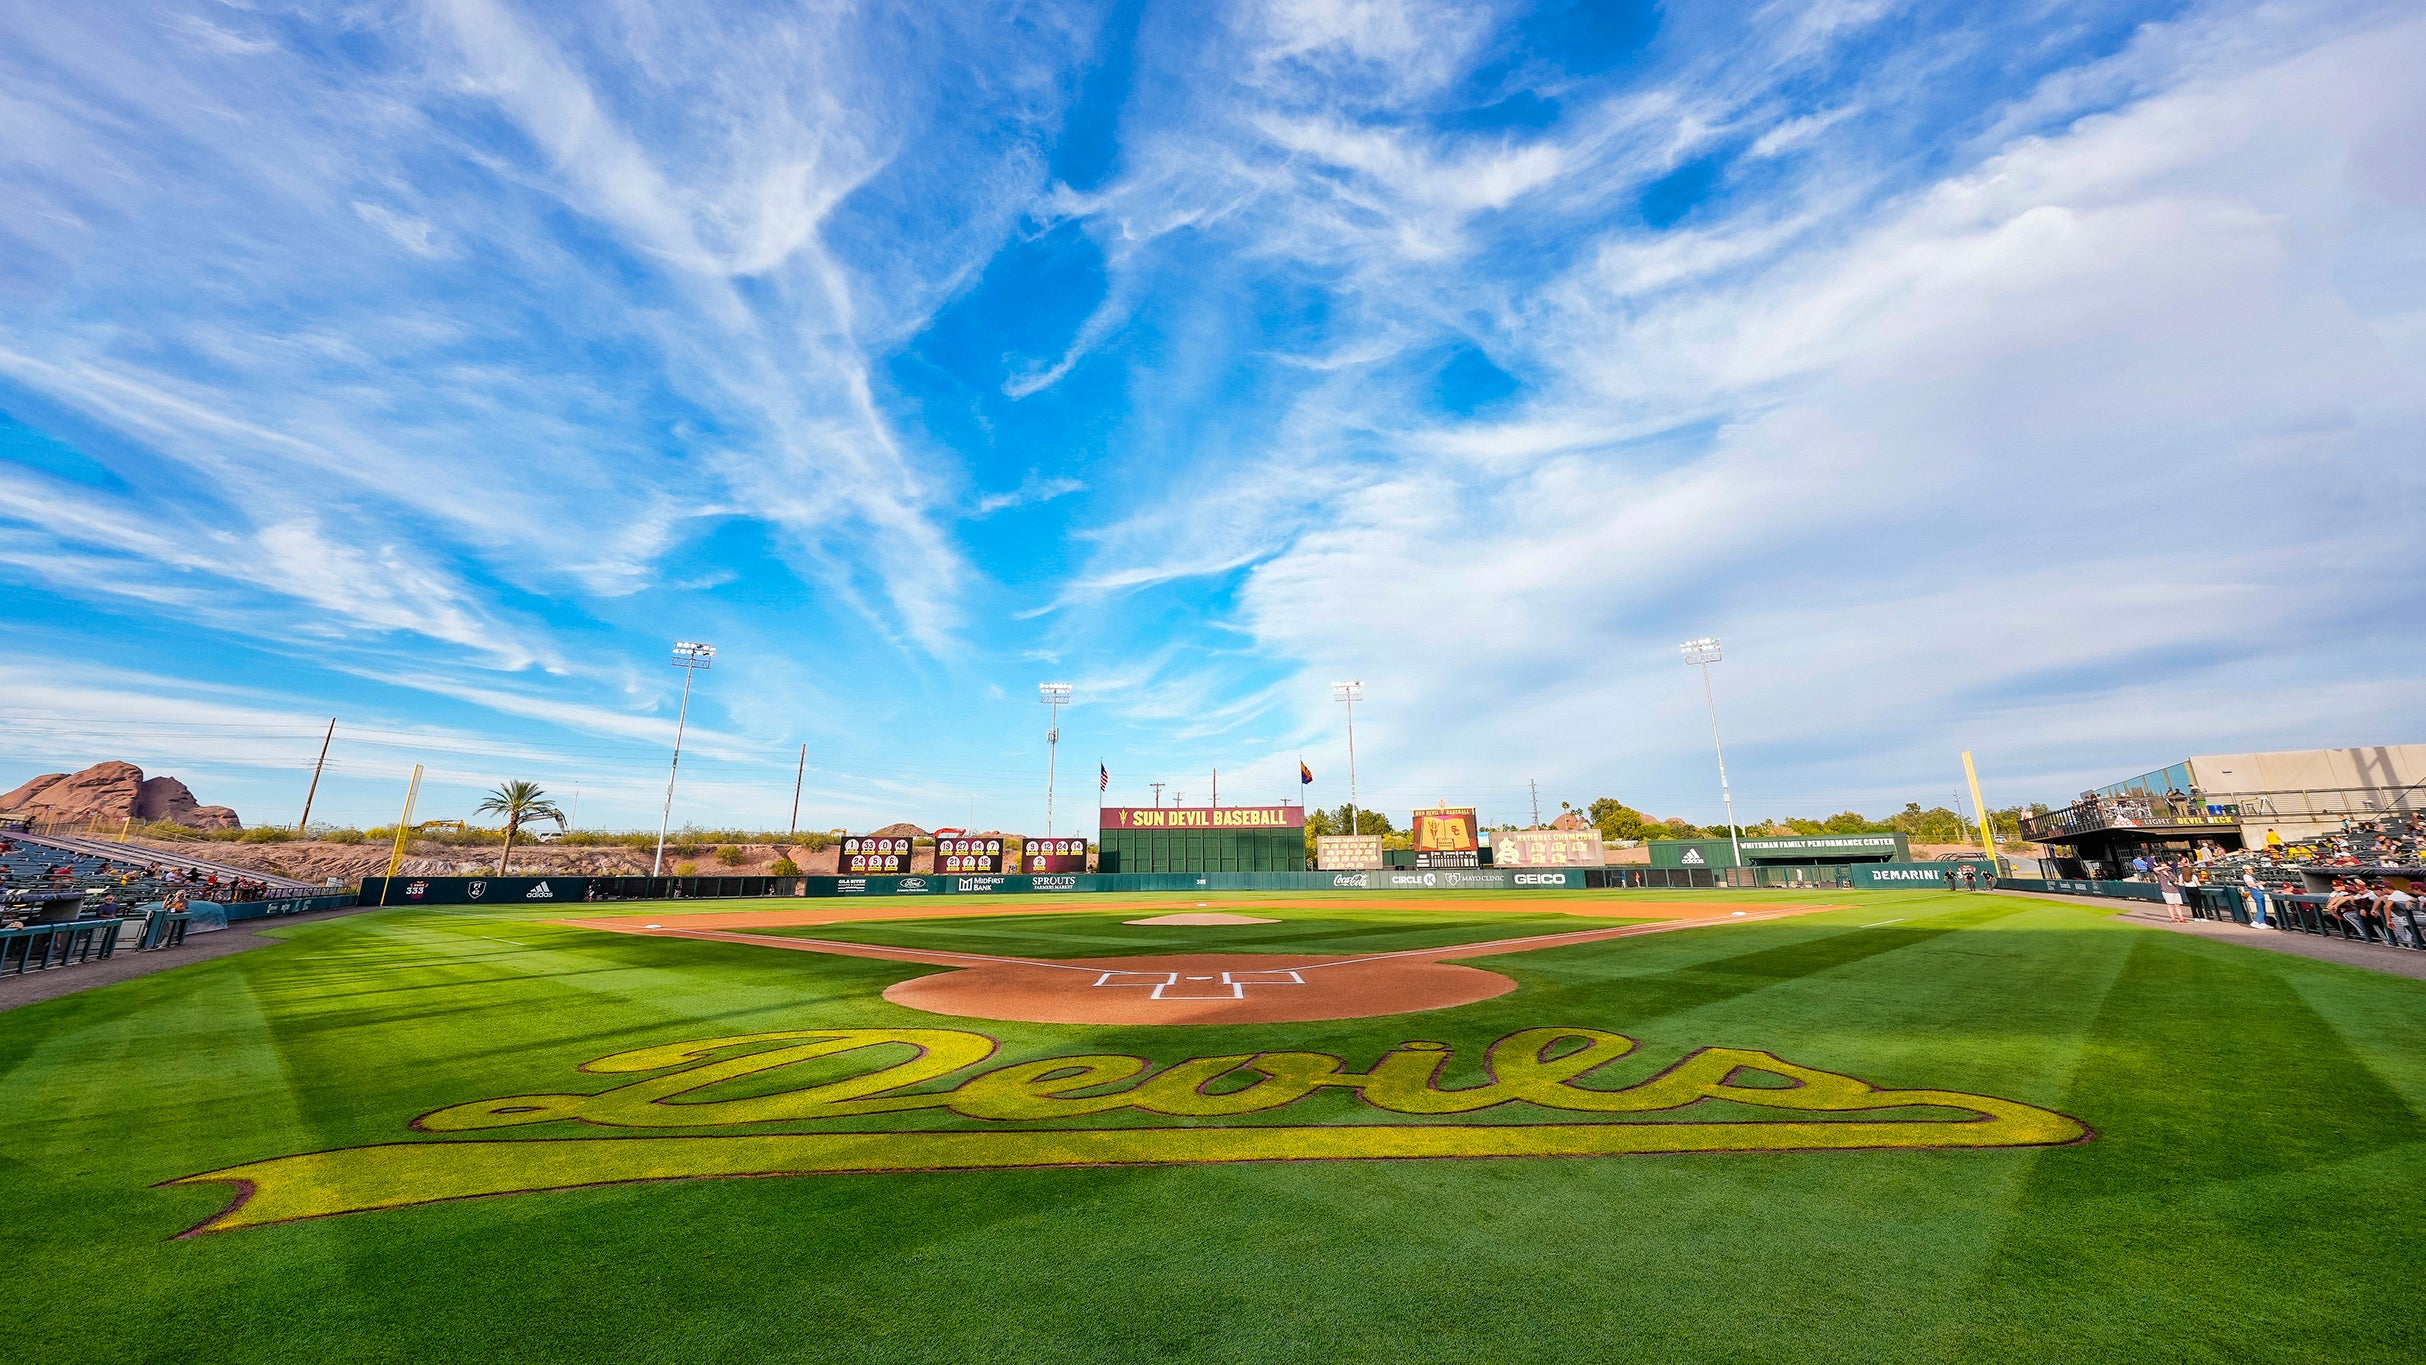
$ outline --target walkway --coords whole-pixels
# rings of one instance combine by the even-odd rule
[[[2162,905],[2151,902],[2125,902],[2135,907],[2114,918],[2260,949],[2365,968],[2426,981],[2426,952],[2232,923],[2195,919],[2179,924],[2169,920]],[[2053,900],[2076,905],[2095,904],[2107,907],[2118,903],[2113,899],[2003,890],[2001,894]]]

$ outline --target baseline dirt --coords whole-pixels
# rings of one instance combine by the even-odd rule
[[[1173,954],[1121,958],[1031,959],[751,933],[697,922],[738,916],[685,916],[685,923],[651,928],[628,919],[568,921],[586,927],[652,937],[678,937],[946,967],[950,970],[897,983],[884,991],[887,1000],[924,1012],[970,1018],[1073,1024],[1193,1024],[1287,1022],[1357,1018],[1449,1008],[1514,991],[1517,983],[1502,974],[1447,962],[1699,927],[1753,923],[1834,908],[1825,906],[1775,906],[1715,915],[1702,904],[1703,917],[1347,957],[1273,953]]]

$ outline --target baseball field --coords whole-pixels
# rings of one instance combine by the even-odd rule
[[[1436,894],[1417,899],[1259,894],[400,908],[287,927],[280,944],[0,1013],[0,1153],[7,1161],[10,1355],[29,1361],[2407,1361],[2426,1359],[2426,983],[2119,922],[2109,906],[1935,891]]]

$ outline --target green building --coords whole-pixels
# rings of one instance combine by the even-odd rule
[[[1304,871],[1306,867],[1303,807],[1103,808],[1100,813],[1097,868],[1103,873]]]
[[[1740,838],[1744,866],[1799,866],[1911,861],[1908,839],[1901,833]],[[1666,868],[1724,868],[1736,865],[1729,839],[1650,841],[1650,866]]]

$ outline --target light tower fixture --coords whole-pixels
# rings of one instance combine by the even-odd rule
[[[1681,643],[1680,649],[1686,663],[1699,667],[1704,685],[1728,824],[1734,866],[1743,867],[1739,834],[1733,813],[1731,793],[1724,761],[1709,666],[1724,659],[1720,641],[1714,637],[1704,637]]]
[[[1066,682],[1048,682],[1039,685],[1040,702],[1051,708],[1051,719],[1048,731],[1048,793],[1047,834],[1050,838],[1054,832],[1054,815],[1055,781],[1057,764],[1058,714],[1060,707],[1072,702],[1073,686]]]
[[[661,828],[652,865],[652,878],[662,874],[663,852],[670,824],[671,803],[678,774],[680,753],[687,720],[687,704],[696,671],[711,669],[716,650],[712,644],[692,641],[677,641],[673,646],[670,663],[685,670],[685,680],[667,789],[661,817]]]
[[[1335,681],[1332,685],[1332,694],[1335,700],[1342,702],[1346,708],[1348,753],[1351,777],[1351,794],[1348,806],[1348,828],[1343,832],[1352,835],[1357,833],[1357,791],[1355,754],[1353,728],[1353,705],[1364,697],[1362,680]]]

